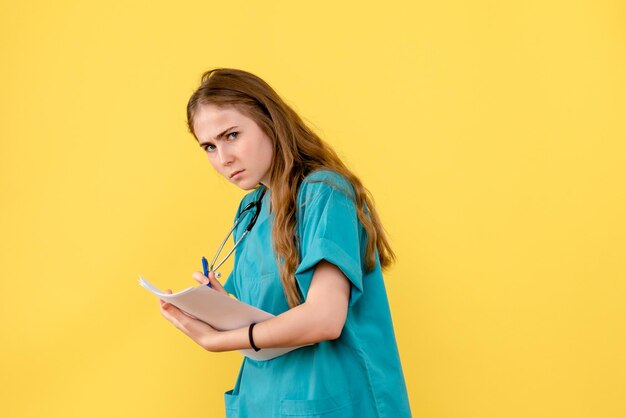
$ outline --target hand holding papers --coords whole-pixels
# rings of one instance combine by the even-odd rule
[[[143,287],[161,299],[177,307],[192,316],[206,323],[217,330],[224,331],[246,327],[253,323],[263,322],[273,317],[274,315],[239,301],[216,291],[204,285],[185,289],[179,292],[170,294],[161,291],[140,275],[139,283]],[[255,360],[268,360],[293,350],[299,347],[287,347],[285,348],[265,348],[257,352],[251,349],[238,350],[246,356]]]

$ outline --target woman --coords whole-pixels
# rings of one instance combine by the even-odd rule
[[[341,417],[410,417],[409,403],[396,344],[381,268],[390,265],[394,258],[371,198],[357,177],[349,171],[337,156],[263,80],[245,71],[230,69],[216,69],[204,73],[200,87],[190,97],[187,110],[188,126],[215,170],[240,188],[251,191],[241,200],[236,218],[252,202],[260,202],[256,223],[236,248],[234,268],[223,288],[212,271],[207,277],[197,271],[193,276],[200,283],[209,283],[217,291],[232,294],[242,301],[276,315],[272,319],[240,329],[222,332],[188,316],[170,304],[161,301],[161,313],[186,335],[209,351],[305,346],[270,360],[258,361],[245,357],[234,389],[225,394],[227,416],[253,417],[308,416]],[[234,233],[236,243],[256,213],[253,209],[245,212]]]

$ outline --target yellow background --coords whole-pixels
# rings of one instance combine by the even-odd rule
[[[190,276],[215,249],[228,228],[242,192],[217,176],[185,128],[185,104],[204,70],[221,66],[244,68],[266,79],[341,155],[373,193],[400,260],[385,276],[413,413],[425,418],[626,417],[626,262],[626,24],[626,6],[621,1],[473,1],[297,2],[7,1],[0,2],[0,257],[0,414],[4,417],[216,417],[223,414],[222,393],[233,386],[241,359],[238,353],[210,354],[195,345],[159,316],[157,300],[137,285],[138,273],[160,286],[179,290],[194,284]]]

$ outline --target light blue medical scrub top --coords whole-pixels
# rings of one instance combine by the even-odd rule
[[[298,195],[297,223],[300,263],[295,274],[302,297],[306,299],[316,263],[325,260],[337,266],[351,282],[349,307],[345,324],[340,338],[301,348],[265,362],[244,358],[234,389],[225,393],[226,417],[382,417],[399,418],[411,416],[406,388],[394,334],[391,316],[378,257],[375,268],[367,273],[363,266],[367,235],[356,216],[353,189],[349,182],[335,172],[324,170],[312,173],[302,182]],[[283,290],[271,242],[272,217],[269,213],[270,199],[267,189],[258,221],[236,250],[234,268],[225,285],[226,290],[244,302],[277,315],[289,310]],[[235,241],[241,236],[253,213],[245,215],[235,231]],[[257,198],[261,190],[257,189],[244,196],[238,211]]]

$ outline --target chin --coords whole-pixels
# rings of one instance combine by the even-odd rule
[[[235,183],[235,185],[236,185],[243,190],[249,191],[255,189],[259,183],[257,182],[243,181],[245,182]]]

